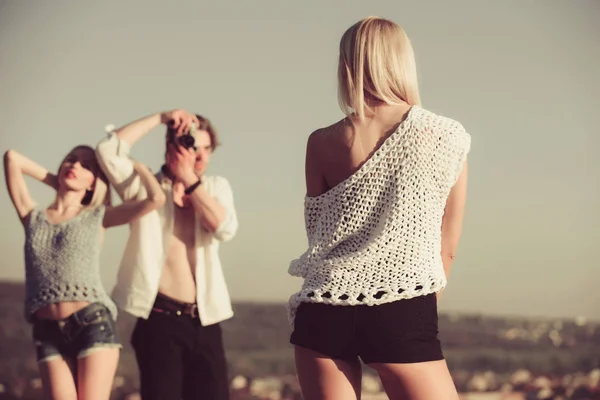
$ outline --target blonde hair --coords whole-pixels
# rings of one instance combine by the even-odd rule
[[[346,115],[355,113],[361,121],[365,118],[365,109],[370,110],[369,100],[375,100],[391,105],[397,105],[403,102],[413,105],[421,105],[419,93],[416,67],[413,49],[409,39],[401,27],[392,21],[377,17],[368,17],[351,26],[343,35],[340,42],[340,48],[338,70],[338,97],[340,106]]]
[[[79,149],[89,150],[94,155],[93,159],[96,165],[96,171],[94,183],[94,187],[89,191],[87,191],[81,203],[86,209],[91,209],[96,208],[102,205],[109,206],[112,204],[111,198],[110,185],[108,179],[97,161],[94,148],[86,145],[78,145],[72,149],[61,163],[61,167],[68,155]]]

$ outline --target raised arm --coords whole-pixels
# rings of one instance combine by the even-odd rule
[[[131,223],[144,215],[154,210],[163,206],[165,202],[165,195],[159,183],[148,168],[142,164],[137,162],[133,162],[133,168],[140,180],[147,194],[146,199],[127,202],[115,207],[107,208],[104,217],[103,224],[105,228]]]
[[[14,206],[22,222],[29,214],[35,206],[35,203],[31,197],[23,175],[27,175],[37,180],[50,186],[57,190],[57,177],[49,172],[42,166],[13,150],[8,150],[4,156],[4,166],[5,178],[8,191]]]
[[[195,116],[183,110],[174,110],[150,115],[130,123],[118,129],[112,131],[109,136],[98,144],[96,151],[97,158],[103,170],[121,198],[126,201],[135,199],[140,200],[144,198],[146,194],[144,186],[137,175],[129,155],[132,146],[150,131],[162,123],[172,123],[175,128],[182,131],[189,128],[192,122],[198,123]]]

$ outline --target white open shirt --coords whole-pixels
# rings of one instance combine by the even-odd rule
[[[149,213],[130,224],[130,233],[118,272],[116,285],[112,292],[112,296],[117,305],[125,311],[137,317],[148,318],[157,294],[162,270],[172,234],[174,222],[174,207],[171,183],[160,173],[156,175],[166,194],[166,204],[161,208]],[[203,188],[226,209],[226,218],[213,234],[201,228],[199,217],[195,217],[196,279],[198,313],[202,324],[206,326],[220,322],[234,316],[218,252],[220,242],[232,239],[236,233],[238,225],[231,187],[225,178],[217,176],[203,177]],[[133,163],[129,156],[130,146],[113,132],[98,144],[96,154],[101,167],[123,201],[144,199],[147,195],[145,190],[133,168]]]

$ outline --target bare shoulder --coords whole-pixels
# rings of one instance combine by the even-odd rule
[[[344,141],[344,139],[351,125],[346,117],[328,126],[320,128],[314,131],[309,135],[307,143],[307,153],[321,153],[325,148],[329,149],[337,144]]]

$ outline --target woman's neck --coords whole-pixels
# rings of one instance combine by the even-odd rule
[[[59,191],[55,200],[49,208],[53,209],[60,213],[64,213],[69,210],[76,209],[80,209],[84,206],[81,204],[84,194],[78,192],[67,190],[63,191],[59,189]]]

